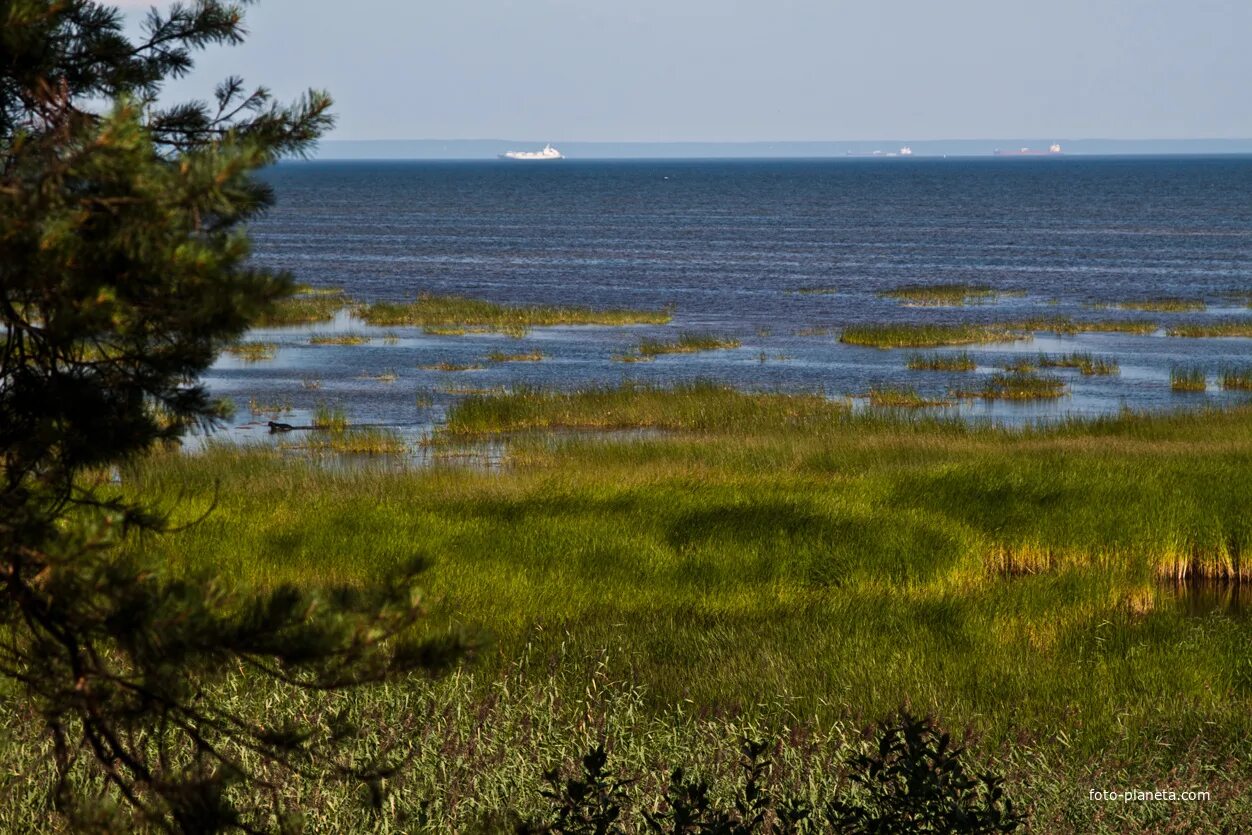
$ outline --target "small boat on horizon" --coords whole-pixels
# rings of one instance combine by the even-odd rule
[[[555,160],[564,159],[563,155],[549,143],[542,150],[537,152],[527,151],[509,151],[499,155],[499,159],[516,160]]]

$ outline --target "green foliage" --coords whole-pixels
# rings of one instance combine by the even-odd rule
[[[974,303],[994,301],[1001,293],[987,285],[963,283],[940,283],[907,285],[880,293],[882,297],[898,300],[906,304],[920,306],[962,306]]]
[[[883,325],[859,325],[845,328],[840,335],[840,341],[846,344],[884,348],[919,347],[1017,341],[1031,339],[1029,330],[1010,324],[887,324]]]
[[[253,174],[283,156],[303,152],[331,123],[328,96],[312,91],[290,108],[230,77],[217,86],[212,102],[166,106],[158,99],[164,81],[189,71],[193,52],[208,45],[238,43],[243,34],[240,6],[209,0],[150,11],[136,41],[126,36],[120,11],[90,0],[0,2],[0,457],[0,673],[47,740],[53,811],[69,826],[118,831],[147,827],[199,832],[286,827],[292,818],[259,776],[275,769],[297,779],[323,757],[335,758],[336,737],[296,723],[279,730],[204,696],[234,666],[298,689],[332,691],[418,670],[440,669],[458,654],[458,641],[425,641],[415,629],[421,613],[410,572],[376,589],[239,589],[208,572],[174,577],[145,551],[122,548],[142,534],[148,544],[169,525],[140,495],[123,496],[99,474],[177,440],[190,428],[211,428],[224,413],[196,380],[216,357],[293,290],[290,278],[251,266],[245,225],[271,204],[271,194]],[[340,776],[368,779],[372,769],[344,765]],[[247,767],[230,752],[249,750],[260,762]],[[245,357],[263,358],[269,347],[240,347]]]
[[[944,371],[959,372],[973,371],[977,368],[977,364],[965,350],[958,353],[947,353],[913,354],[908,359],[906,365],[910,370]]]
[[[853,800],[836,799],[831,805],[828,816],[835,831],[858,835],[912,835],[916,833],[995,833],[1016,831],[1024,820],[1004,793],[1001,778],[988,774],[967,775],[960,748],[952,747],[949,735],[938,730],[929,720],[916,718],[902,711],[897,722],[882,729],[875,753],[855,755],[850,764],[849,779],[862,790]]]
[[[649,358],[665,354],[684,353],[694,353],[702,351],[739,348],[741,344],[740,340],[704,333],[682,333],[677,339],[668,341],[652,339],[642,339],[637,349],[640,356]]]

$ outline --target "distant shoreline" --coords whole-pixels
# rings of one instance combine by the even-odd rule
[[[1046,137],[954,140],[925,140],[889,139],[874,141],[703,142],[586,142],[550,140],[571,160],[653,159],[869,159],[876,150],[886,158],[906,145],[912,148],[914,158],[994,158],[996,149],[1011,152],[1024,148],[1043,150],[1056,141],[1064,147],[1062,157],[1104,156],[1175,156],[1252,155],[1252,139],[1121,140]],[[311,157],[320,160],[490,160],[508,151],[542,148],[549,140],[324,140]]]

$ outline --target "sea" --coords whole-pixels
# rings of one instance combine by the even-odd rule
[[[343,410],[352,424],[388,427],[413,438],[430,433],[459,399],[480,392],[712,380],[751,390],[820,392],[864,408],[870,389],[909,387],[940,400],[1017,360],[1047,353],[1088,352],[1118,362],[1118,375],[1090,376],[1063,369],[1067,396],[1048,402],[963,401],[935,412],[966,420],[1016,424],[1119,413],[1199,408],[1248,401],[1248,392],[1223,391],[1217,379],[1223,369],[1252,366],[1252,338],[1171,338],[1166,329],[1181,324],[1252,319],[1252,157],[1081,157],[507,162],[287,161],[264,172],[277,204],[251,227],[254,262],[316,287],[341,288],[360,301],[410,300],[422,293],[462,295],[510,304],[673,309],[673,322],[663,326],[534,328],[521,339],[499,334],[431,335],[418,328],[371,328],[347,315],[309,327],[260,329],[246,337],[279,345],[274,359],[250,363],[225,354],[204,376],[209,389],[237,404],[226,438],[267,440],[267,419],[305,426],[318,406]],[[908,370],[908,349],[886,350],[840,344],[839,329],[856,323],[985,322],[1055,316],[1078,320],[1151,319],[1160,326],[1154,333],[1036,334],[1032,341],[964,346],[980,367],[965,374]],[[881,294],[905,284],[982,283],[1003,293],[990,302],[952,307],[914,307]],[[741,347],[625,363],[617,359],[645,338],[671,339],[688,331],[739,339]],[[1164,313],[1122,310],[1119,303],[1159,297],[1204,299],[1204,311]],[[1209,379],[1206,393],[1178,393],[1170,387],[1172,368],[1201,368]],[[310,345],[311,335],[346,330],[369,337],[366,345]],[[541,362],[487,363],[492,351],[544,354]],[[456,372],[425,370],[440,363],[482,367]]]

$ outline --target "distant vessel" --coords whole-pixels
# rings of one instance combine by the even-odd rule
[[[846,152],[846,156],[853,157],[888,157],[909,156],[913,155],[913,150],[908,146],[903,146],[896,152],[885,152],[880,150],[876,150],[869,152],[864,152],[850,151]]]
[[[1057,155],[1062,153],[1062,149],[1060,143],[1053,143],[1047,151],[1031,149],[1027,147],[1020,148],[1019,150],[1007,150],[995,149],[994,155],[999,156],[1036,156]]]
[[[500,155],[499,159],[520,160],[557,160],[565,158],[560,152],[548,143],[542,150],[537,152],[523,151],[510,151]]]

